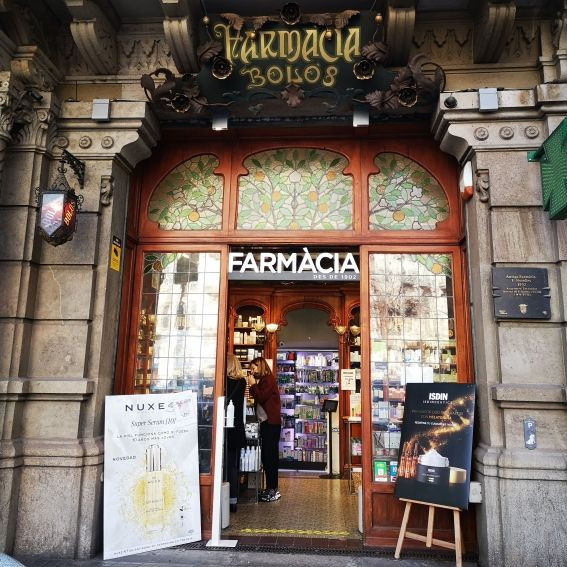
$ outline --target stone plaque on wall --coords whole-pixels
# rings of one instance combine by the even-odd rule
[[[494,316],[498,319],[547,319],[551,318],[550,299],[550,289],[548,283],[548,269],[540,268],[493,267],[492,272],[492,293],[494,300]]]

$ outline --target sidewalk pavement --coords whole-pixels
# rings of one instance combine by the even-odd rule
[[[409,557],[405,559],[402,551],[402,560],[395,560],[392,553],[391,557],[375,556],[368,552],[351,554],[331,552],[295,553],[291,550],[274,552],[256,551],[218,550],[173,548],[144,553],[138,555],[103,561],[101,557],[89,560],[54,559],[37,557],[33,558],[16,557],[26,567],[185,567],[189,566],[202,567],[218,567],[222,566],[239,567],[328,567],[333,564],[345,567],[440,567],[455,565],[454,561],[435,559],[418,559]],[[477,567],[475,562],[463,562],[463,567]],[[2,560],[0,554],[0,567],[4,567]]]

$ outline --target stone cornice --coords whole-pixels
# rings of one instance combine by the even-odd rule
[[[441,93],[438,105],[432,120],[432,131],[442,150],[454,156],[460,161],[466,158],[471,149],[502,150],[526,150],[538,147],[548,135],[547,119],[552,116],[561,116],[567,113],[567,84],[542,84],[533,89],[498,91],[499,109],[493,112],[478,112],[479,98],[478,91],[467,92]],[[449,96],[455,99],[446,103]]]
[[[63,103],[58,125],[59,143],[60,147],[64,147],[79,159],[86,160],[95,159],[99,160],[108,159],[119,161],[125,169],[132,170],[139,161],[151,156],[151,148],[155,146],[160,136],[159,123],[146,102],[122,102],[116,101],[111,103],[111,120],[102,124],[91,120],[92,104],[84,102],[67,102]]]

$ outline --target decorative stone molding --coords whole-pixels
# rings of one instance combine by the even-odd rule
[[[82,136],[79,140],[79,147],[83,149],[89,149],[92,144],[92,139],[88,136],[84,135],[86,136]]]
[[[39,148],[52,148],[55,144],[57,130],[56,121],[56,115],[58,108],[58,103],[54,100],[54,110],[47,108],[35,108],[31,106],[26,110],[25,119],[25,123],[17,131],[14,135],[14,145],[20,146],[33,146]]]
[[[489,0],[483,0],[480,4],[475,22],[474,33],[474,44],[473,48],[474,58],[474,63],[495,63],[499,61],[507,42],[512,34],[514,27],[516,8],[514,0],[507,0],[506,2],[494,3]]]
[[[443,65],[460,64],[469,64],[472,60],[472,40],[473,30],[471,24],[456,24],[449,28],[442,25],[438,27],[429,27],[418,30],[416,29],[413,41],[413,46],[418,51],[426,54],[430,57],[432,61],[443,61]]]
[[[13,73],[24,85],[44,91],[52,91],[59,83],[63,77],[62,73],[39,47],[35,46],[19,46],[16,50],[13,58],[11,62],[11,69]]]
[[[388,6],[386,11],[385,34],[386,42],[389,47],[388,65],[405,65],[408,60],[414,32],[415,22],[415,2],[411,0],[389,0]]]
[[[97,74],[115,74],[118,69],[118,60],[116,38],[116,33],[119,23],[111,7],[104,5],[108,9],[103,12],[100,7],[91,0],[66,0],[66,4],[74,18],[70,25],[72,36],[82,57],[90,68]]]
[[[198,73],[200,69],[197,53],[198,36],[197,29],[198,16],[194,13],[186,0],[159,0],[165,16],[163,23],[163,27],[167,43],[170,47],[175,65],[179,73]]]
[[[101,195],[100,199],[101,205],[105,206],[109,206],[113,195],[114,183],[114,179],[112,175],[102,175],[101,178],[100,189]]]
[[[502,139],[507,140],[512,139],[515,133],[513,128],[508,126],[504,126],[499,130],[499,134]]]
[[[102,148],[107,149],[111,149],[114,144],[114,140],[112,136],[104,136],[101,141],[101,144]]]
[[[485,169],[480,169],[475,172],[476,181],[475,179],[475,189],[479,196],[479,200],[484,203],[489,201],[490,180],[489,175],[489,171]]]
[[[474,136],[477,140],[482,141],[486,140],[489,136],[489,132],[487,128],[483,127],[479,127],[474,130]]]
[[[533,139],[538,137],[540,133],[539,128],[536,126],[527,126],[524,131],[525,134],[527,138],[532,139]]]

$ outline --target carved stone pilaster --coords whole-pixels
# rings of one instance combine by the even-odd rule
[[[509,0],[505,2],[494,3],[489,0],[483,0],[480,4],[475,21],[473,53],[475,63],[494,63],[498,62],[506,45],[506,43],[512,34],[514,27],[516,8],[514,0]]]
[[[484,203],[488,202],[490,197],[489,193],[490,187],[490,182],[489,171],[486,169],[480,169],[475,171],[475,188],[478,195],[479,200]]]
[[[118,61],[116,37],[118,22],[111,7],[108,11],[103,11],[100,6],[91,0],[66,0],[66,4],[74,18],[70,25],[72,36],[82,57],[89,67],[97,74],[115,74],[118,69]]]
[[[161,5],[165,16],[163,23],[163,27],[166,40],[170,48],[173,59],[179,73],[199,73],[200,67],[196,53],[198,40],[197,25],[199,17],[195,14],[186,0],[160,0]]]
[[[57,134],[56,118],[57,114],[58,104],[59,103],[55,102],[55,109],[47,108],[33,108],[26,114],[26,122],[14,135],[14,144],[18,146],[31,146],[37,148],[46,149],[54,147]]]
[[[415,22],[415,2],[412,0],[390,0],[386,11],[385,34],[386,42],[389,47],[388,65],[405,65],[408,61],[411,46],[414,32]]]

